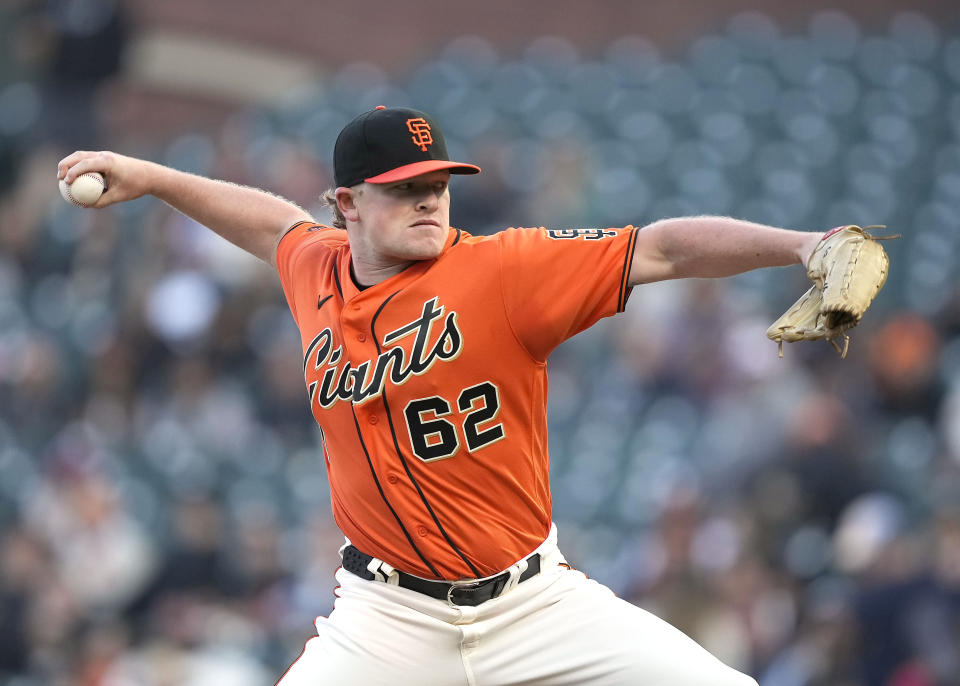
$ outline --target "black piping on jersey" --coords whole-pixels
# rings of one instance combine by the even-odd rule
[[[475,566],[460,550],[454,543],[441,524],[433,509],[411,471],[400,448],[388,403],[386,388],[385,386],[381,394],[397,455],[409,479],[416,489],[423,503],[441,534],[451,548],[464,562],[477,578],[483,576]],[[380,343],[375,331],[376,320],[390,300],[399,293],[399,289],[389,296],[378,308],[371,321],[371,333],[377,348],[378,355],[382,353]]]
[[[286,230],[276,243],[279,245],[279,242],[282,241],[285,236],[295,229],[303,224],[313,224],[316,222],[306,220],[302,220],[295,223]]]
[[[334,261],[333,268],[333,273],[337,289],[340,295],[341,299],[343,299],[343,294],[340,280],[339,275],[338,266],[336,261]]]
[[[629,242],[622,274],[618,298],[617,311],[621,312],[625,309],[629,289],[628,280],[631,269],[635,247],[638,236],[639,229],[633,228]]]
[[[441,578],[441,576],[435,568],[416,546],[413,539],[389,501],[384,491],[378,478],[373,464],[365,444],[355,410],[355,406],[351,402],[351,408],[358,437],[372,475],[373,479],[382,499],[397,522],[409,543],[418,556],[436,577]]]
[[[459,229],[455,229],[456,231],[456,237],[454,241],[452,242],[450,247],[452,247],[456,245],[460,239],[461,235],[461,230]]]
[[[330,294],[325,297],[324,298],[322,293],[318,295],[318,299],[317,310],[319,310],[331,297],[332,299],[332,294]]]
[[[355,406],[351,402],[351,407],[358,437],[372,475],[373,479],[381,497],[400,527],[404,535],[418,556],[436,577],[441,578],[438,572],[416,546],[413,539],[404,526],[401,520],[387,498],[378,478],[368,451],[366,447],[356,415]],[[323,336],[329,330],[325,329],[314,338],[309,345],[304,357],[304,374],[310,358]],[[332,293],[318,303],[318,308],[332,297]],[[312,389],[316,382],[311,385],[311,397]]]

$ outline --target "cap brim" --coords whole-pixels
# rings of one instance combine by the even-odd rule
[[[426,160],[398,167],[378,175],[363,180],[369,183],[383,184],[406,180],[430,172],[442,170],[448,170],[453,174],[475,174],[481,171],[479,167],[470,164],[440,160]]]

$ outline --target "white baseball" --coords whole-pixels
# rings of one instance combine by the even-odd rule
[[[105,180],[101,173],[95,172],[87,172],[78,177],[69,185],[63,180],[59,181],[60,192],[64,199],[71,203],[80,207],[88,207],[94,205],[105,190]]]

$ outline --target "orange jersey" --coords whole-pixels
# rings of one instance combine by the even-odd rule
[[[357,548],[401,570],[426,578],[456,579],[482,577],[497,573],[535,550],[550,532],[552,509],[549,479],[546,358],[557,345],[604,317],[622,310],[629,294],[627,280],[636,240],[636,228],[578,230],[510,229],[491,236],[473,236],[452,228],[440,257],[415,263],[402,272],[361,291],[350,276],[351,253],[345,231],[303,222],[293,227],[279,242],[276,261],[284,292],[303,339],[304,373],[313,415],[321,428],[335,521]]]

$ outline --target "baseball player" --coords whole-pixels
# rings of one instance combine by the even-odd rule
[[[519,228],[479,237],[449,225],[450,174],[478,174],[478,166],[449,160],[441,129],[428,114],[407,108],[378,108],[360,115],[343,129],[334,148],[335,189],[326,193],[334,213],[333,227],[321,225],[298,206],[270,193],[198,177],[113,153],[76,152],[59,163],[58,177],[69,181],[88,170],[104,173],[108,185],[96,208],[151,193],[275,267],[302,337],[302,363],[309,404],[322,433],[335,520],[345,536],[334,611],[316,620],[316,634],[279,682],[283,686],[334,684],[446,686],[547,685],[755,686],[755,680],[725,665],[671,625],[626,602],[567,564],[557,546],[548,473],[546,359],[561,342],[626,306],[633,286],[680,277],[722,277],[757,268],[805,263],[823,235],[775,228],[723,217],[668,218],[644,227],[569,229]]]

